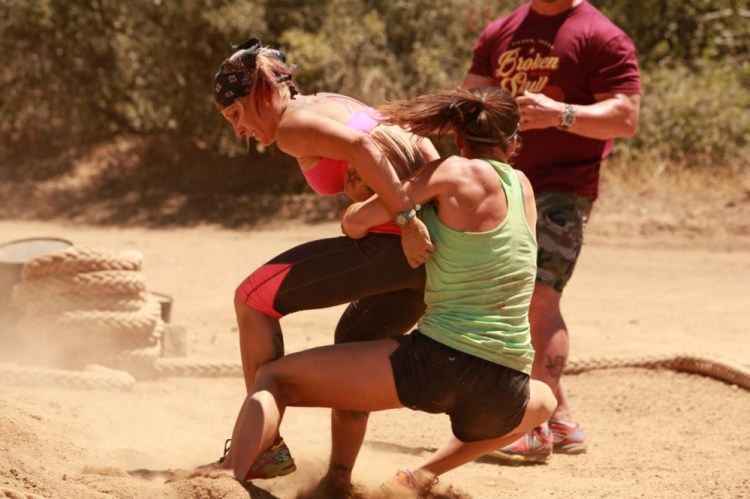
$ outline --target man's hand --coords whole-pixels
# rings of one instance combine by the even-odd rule
[[[412,268],[416,268],[426,262],[431,256],[434,251],[434,246],[431,242],[428,231],[424,223],[419,218],[414,217],[406,225],[401,227],[402,231],[401,242],[403,250],[409,264]]]
[[[521,95],[516,98],[521,114],[520,130],[540,129],[552,127],[557,127],[560,123],[560,117],[564,108],[564,103],[556,101],[543,94],[526,91]]]

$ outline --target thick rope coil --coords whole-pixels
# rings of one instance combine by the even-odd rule
[[[164,332],[164,324],[161,319],[159,303],[151,301],[139,312],[81,311],[71,311],[60,314],[34,315],[25,314],[18,319],[17,328],[24,338],[39,337],[55,343],[79,344],[85,342],[108,343],[114,343],[118,341],[127,341],[126,338],[135,338],[131,343],[141,344],[142,340],[151,337],[161,338]]]
[[[147,301],[142,309],[135,312],[124,312],[104,310],[73,310],[61,313],[56,317],[55,325],[65,328],[77,330],[83,333],[104,333],[114,335],[139,335],[151,332],[155,329],[161,316],[160,304],[152,297]]]
[[[57,295],[46,295],[43,300],[33,300],[23,304],[24,311],[29,315],[50,314],[59,314],[72,310],[106,310],[120,312],[134,312],[140,310],[145,306],[150,295],[147,291],[139,294],[128,293],[124,294],[91,295],[74,293]]]
[[[26,281],[22,281],[14,286],[12,300],[15,306],[21,308],[28,302],[43,299],[50,294],[63,294],[98,295],[107,294],[111,295],[128,294],[138,295],[146,291],[145,277],[140,272],[128,271],[96,271],[71,274],[52,275],[45,277]]]
[[[123,390],[131,388],[135,382],[135,378],[127,372],[98,367],[90,368],[83,372],[77,371],[20,366],[12,364],[0,363],[0,385],[15,385],[39,387],[54,387],[84,389],[118,389]]]
[[[20,316],[16,328],[20,334],[23,343],[33,346],[45,347],[49,348],[58,346],[81,351],[88,349],[94,350],[106,348],[125,349],[131,349],[154,345],[162,336],[164,327],[160,325],[162,321],[158,318],[152,330],[130,334],[112,334],[109,330],[79,329],[69,326],[60,326],[56,317],[40,316]]]
[[[51,339],[53,333],[39,335],[26,339],[22,345],[23,349],[14,355],[17,362],[28,365],[34,365],[46,368],[79,370],[88,365],[95,363],[119,369],[128,370],[127,364],[140,365],[152,363],[161,353],[162,348],[160,340],[152,337],[146,338],[122,338],[120,342],[115,338],[108,338],[100,335],[96,339],[89,341],[61,341],[57,339]]]
[[[40,256],[22,266],[21,275],[22,279],[27,280],[40,278],[52,275],[58,275],[72,273],[113,270],[140,271],[142,267],[143,255],[139,252],[134,250],[116,251],[95,247],[73,247],[65,250]]]
[[[93,362],[124,368],[130,366],[142,370],[144,365],[149,366],[161,355],[161,339],[166,328],[161,318],[161,304],[157,295],[146,291],[145,280],[140,271],[144,257],[137,251],[116,252],[95,248],[73,248],[43,256],[26,263],[21,269],[21,281],[13,289],[13,302],[22,313],[17,322],[22,359],[50,368],[78,369]]]
[[[158,361],[162,353],[162,344],[158,340],[155,345],[143,348],[126,350],[124,349],[117,352],[99,354],[96,358],[100,362],[108,367],[127,371],[138,379],[154,377],[154,371],[153,367],[154,363]]]
[[[163,339],[166,331],[166,323],[160,316],[154,328],[151,332],[151,336],[156,339],[159,340]]]
[[[708,376],[750,390],[750,368],[739,363],[732,361],[699,355],[687,354],[672,354],[670,355],[660,355],[616,358],[593,358],[573,360],[569,360],[564,370],[565,374],[576,374],[597,369],[618,368],[640,368],[655,369],[662,368],[682,372],[686,372]]]

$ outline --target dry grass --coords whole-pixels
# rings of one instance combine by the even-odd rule
[[[617,237],[636,245],[643,236],[657,237],[664,244],[669,245],[672,238],[691,239],[696,247],[727,248],[750,248],[750,171],[737,173],[724,168],[711,171],[706,169],[677,171],[664,168],[647,174],[627,171],[623,168],[605,168],[603,172],[599,199],[596,204],[589,228],[591,234]]]

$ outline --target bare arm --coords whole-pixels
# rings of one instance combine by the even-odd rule
[[[603,140],[622,137],[632,137],[635,133],[638,125],[640,106],[640,95],[636,94],[629,95],[618,93],[613,94],[599,94],[595,95],[597,102],[589,105],[573,104],[576,118],[575,123],[566,131],[586,137]],[[521,111],[521,131],[527,130],[557,127],[560,123],[560,118],[566,103],[556,101],[543,94],[537,93],[525,92],[517,98]]]
[[[277,132],[277,144],[285,152],[297,158],[312,156],[349,160],[367,185],[380,196],[388,211],[390,220],[398,213],[409,210],[412,206],[395,171],[383,156],[380,150],[369,135],[353,129],[332,119],[325,118],[306,110],[299,110],[284,118],[279,125]]]
[[[405,191],[413,204],[424,204],[434,199],[450,179],[447,170],[437,168],[444,163],[447,159],[440,159],[424,166],[412,174],[403,184]],[[342,227],[345,233],[354,237],[365,233],[371,228],[389,220],[389,213],[377,194],[364,202],[353,203],[342,212]]]
[[[281,149],[297,158],[313,156],[349,160],[364,181],[381,199],[387,214],[384,222],[393,219],[399,212],[409,212],[413,207],[392,165],[368,134],[360,132],[338,122],[305,110],[300,110],[287,116],[279,125],[277,131],[277,143]],[[409,264],[415,269],[423,262],[423,256],[431,254],[434,249],[429,237],[427,229],[421,221],[415,217],[401,228],[401,243],[404,254]],[[427,150],[428,145],[424,142],[421,147]]]
[[[573,104],[576,115],[576,122],[566,131],[586,137],[603,140],[622,137],[626,138],[634,136],[638,126],[641,99],[639,94],[603,93],[594,95],[596,102],[589,105]],[[517,97],[521,112],[521,131],[527,130],[557,127],[560,123],[560,117],[563,112],[565,103],[556,101],[540,93],[525,92]],[[486,86],[495,86],[496,84],[490,77],[467,73],[460,87],[464,89]]]
[[[404,183],[405,190],[415,204],[424,204],[432,201],[439,206],[438,216],[443,224],[457,231],[468,232],[487,231],[497,226],[507,214],[507,205],[504,192],[499,183],[497,173],[486,161],[469,159],[456,156],[453,156],[428,164],[413,174]],[[388,214],[375,195],[366,201],[352,205],[342,215],[342,226],[346,232],[352,231],[364,233],[372,226],[381,223]],[[525,211],[530,228],[535,231],[536,221],[536,209],[533,190],[528,179],[521,171],[515,170],[523,186]]]
[[[439,159],[440,157],[438,152],[431,140],[425,137],[415,136],[417,147],[426,163]]]

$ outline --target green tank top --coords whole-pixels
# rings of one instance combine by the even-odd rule
[[[458,232],[444,225],[439,219],[433,206],[429,204],[420,211],[420,217],[427,227],[435,247],[434,255],[425,263],[427,279],[425,291],[426,312],[417,326],[420,332],[435,340],[452,348],[498,364],[530,374],[534,353],[531,343],[528,312],[536,276],[537,245],[534,231],[530,228],[525,215],[522,183],[511,166],[496,161],[486,160],[497,172],[508,202],[508,215],[496,228],[485,232]]]

